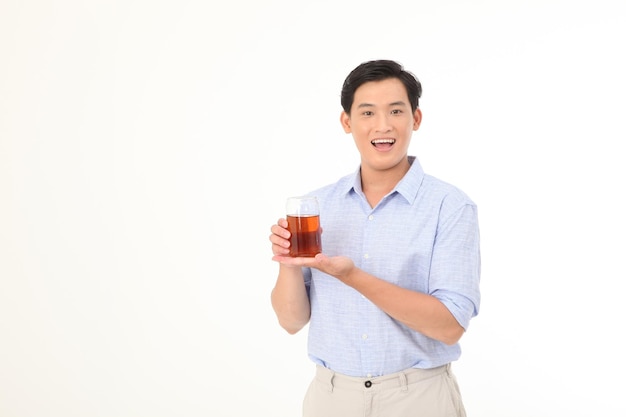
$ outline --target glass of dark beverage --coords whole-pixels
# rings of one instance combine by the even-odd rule
[[[322,251],[321,242],[320,214],[318,201],[316,197],[310,196],[301,196],[299,197],[289,197],[286,205],[288,228],[291,234],[290,241],[290,256],[295,257],[313,257]]]

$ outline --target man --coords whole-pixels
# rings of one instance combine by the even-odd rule
[[[271,229],[273,260],[279,262],[279,273],[270,299],[281,327],[293,335],[309,323],[308,355],[316,365],[316,374],[305,396],[303,407],[303,417],[350,417],[355,416],[408,417],[465,416],[464,406],[450,363],[460,357],[459,340],[479,310],[480,249],[476,206],[460,189],[424,173],[417,159],[407,154],[413,132],[418,130],[422,119],[419,103],[421,85],[415,76],[394,61],[378,60],[360,64],[347,77],[342,88],[340,121],[345,132],[352,135],[360,155],[360,169],[335,183],[310,192],[319,199],[323,252],[313,257],[289,257],[289,235],[286,220],[281,218]]]

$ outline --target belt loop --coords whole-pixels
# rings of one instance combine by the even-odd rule
[[[335,374],[335,373],[331,371],[330,376],[328,382],[328,389],[330,393],[332,393],[334,388],[333,381]]]
[[[332,393],[334,388],[333,381],[335,374],[335,372],[331,370],[320,365],[317,365],[317,367],[315,379],[321,384],[325,386],[328,392]]]
[[[404,372],[400,372],[399,377],[401,389],[402,392],[408,392],[407,377],[405,373]]]

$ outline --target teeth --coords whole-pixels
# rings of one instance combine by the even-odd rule
[[[387,143],[391,144],[395,143],[395,139],[374,139],[376,140],[372,140],[373,145],[374,144],[378,144]]]

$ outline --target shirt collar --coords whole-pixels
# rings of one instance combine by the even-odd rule
[[[415,201],[419,189],[423,181],[425,174],[418,159],[414,156],[408,156],[411,166],[409,170],[396,186],[395,190],[407,200],[411,204]]]
[[[403,196],[409,203],[413,203],[416,197],[425,174],[418,159],[414,156],[407,156],[411,167],[405,175],[398,183],[394,189],[390,194],[396,192]],[[345,184],[346,187],[343,193],[348,194],[353,190],[360,195],[363,195],[360,172],[360,165],[355,172],[349,176],[349,180]]]

